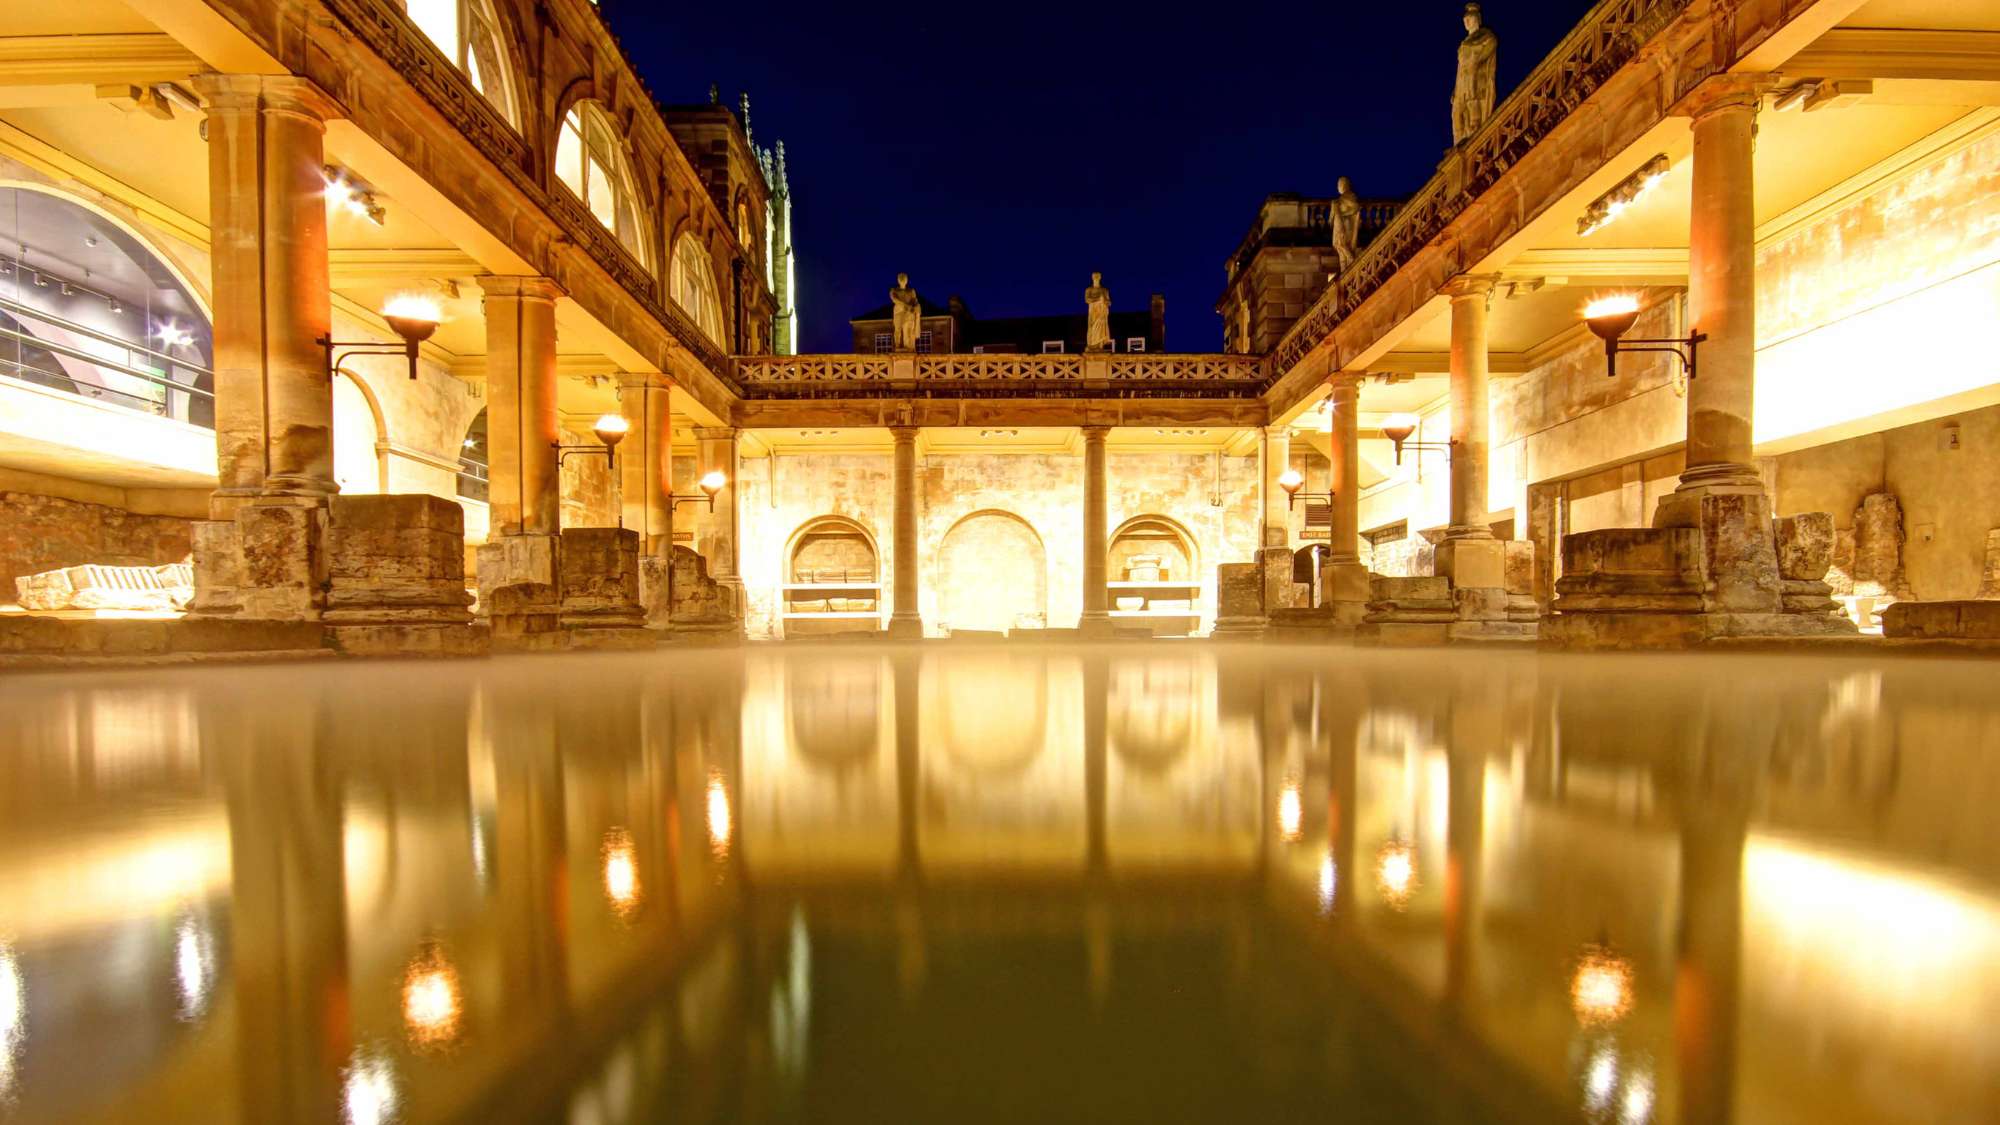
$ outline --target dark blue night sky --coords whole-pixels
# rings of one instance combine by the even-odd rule
[[[960,293],[979,317],[1079,311],[1090,270],[1102,269],[1119,310],[1144,309],[1149,292],[1167,295],[1168,347],[1179,352],[1218,350],[1223,266],[1268,192],[1332,193],[1336,176],[1349,174],[1362,197],[1405,197],[1427,180],[1450,142],[1449,103],[1463,4],[1455,0],[1201,4],[1198,19],[1166,4],[920,3],[782,5],[604,0],[609,19],[657,98],[666,103],[705,102],[711,81],[730,105],[747,89],[758,144],[785,140],[796,212],[804,351],[849,351],[848,317],[883,303],[898,269],[930,300]],[[1499,85],[1503,98],[1591,6],[1586,0],[1492,0],[1483,7],[1501,41]]]

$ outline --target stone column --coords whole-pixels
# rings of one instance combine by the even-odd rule
[[[640,541],[640,600],[650,627],[665,628],[670,624],[671,499],[671,416],[669,406],[671,381],[659,372],[620,375],[620,412],[629,430],[617,449],[623,525],[638,534]]]
[[[1443,287],[1451,302],[1450,395],[1451,427],[1449,524],[1436,553],[1435,574],[1451,581],[1461,617],[1505,617],[1505,576],[1504,547],[1493,537],[1487,522],[1489,497],[1488,466],[1490,440],[1488,326],[1492,279],[1462,275]],[[1464,591],[1496,591],[1475,603],[1469,603]]]
[[[1450,359],[1450,413],[1452,432],[1448,538],[1489,538],[1491,533],[1488,527],[1489,384],[1488,327],[1492,282],[1486,278],[1460,277],[1444,287],[1451,300]]]
[[[1336,374],[1330,382],[1331,418],[1331,458],[1330,489],[1333,493],[1329,557],[1322,584],[1326,600],[1339,623],[1351,625],[1360,623],[1369,595],[1368,571],[1360,561],[1358,504],[1360,487],[1358,440],[1359,387],[1363,376],[1353,371]]]
[[[331,329],[324,153],[325,121],[341,111],[315,84],[295,77],[207,74],[195,82],[207,102],[218,486],[210,501],[210,520],[195,526],[196,612],[278,620],[316,620],[323,612],[326,586],[327,499],[337,491],[332,470],[332,385],[321,340]]]
[[[924,634],[919,602],[918,520],[916,469],[916,443],[919,427],[911,425],[890,426],[894,442],[893,480],[894,496],[892,559],[894,568],[893,609],[889,631],[893,636],[916,639]]]
[[[1754,370],[1755,366],[1754,131],[1761,94],[1757,76],[1725,76],[1701,85],[1680,107],[1693,117],[1689,298],[1692,330],[1707,337],[1698,347],[1699,377],[1688,381],[1686,467],[1676,493],[1661,500],[1654,519],[1655,527],[1694,527],[1702,529],[1708,570],[1707,609],[1720,612],[1775,613],[1779,608],[1779,585],[1768,498],[1753,460]]]
[[[487,276],[481,279],[487,343],[487,394],[491,522],[490,541],[479,548],[477,570],[482,605],[492,624],[495,645],[505,647],[529,637],[555,633],[560,600],[557,565],[561,485],[557,448],[560,439],[557,400],[555,301],[561,293],[553,281],[543,277]]]
[[[666,555],[671,547],[669,504],[671,481],[670,379],[657,373],[620,374],[619,410],[629,429],[617,450],[624,527],[640,534],[643,554],[650,558]]]
[[[561,293],[553,281],[539,277],[486,276],[481,279],[487,342],[487,389],[491,527],[493,536],[552,535],[559,533],[561,490],[557,448],[561,436],[557,408],[555,301]]]
[[[738,588],[740,596],[738,490],[738,430],[733,427],[696,427],[698,451],[698,473],[702,475],[719,470],[727,477],[698,531],[698,549],[707,561],[710,575],[719,584]]]
[[[1084,442],[1084,482],[1082,552],[1082,610],[1079,629],[1087,633],[1103,634],[1109,632],[1107,575],[1108,553],[1107,452],[1108,426],[1087,425],[1082,427]]]
[[[332,445],[332,390],[325,351],[317,341],[331,332],[324,138],[325,122],[342,112],[314,83],[296,77],[206,74],[194,83],[207,102],[218,482],[213,515],[227,519],[244,499],[262,494],[320,498],[334,493]]]
[[[1290,427],[1286,425],[1267,426],[1263,432],[1262,452],[1263,546],[1258,556],[1263,586],[1263,600],[1266,616],[1273,609],[1288,608],[1292,605],[1294,588],[1290,539],[1290,498],[1278,482],[1290,463]]]

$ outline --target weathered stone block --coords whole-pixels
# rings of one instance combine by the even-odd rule
[[[1978,593],[1980,599],[2000,599],[2000,528],[1989,529],[1986,538],[1982,584]]]
[[[237,591],[240,616],[252,619],[283,620],[314,620],[322,614],[329,579],[327,551],[328,508],[318,502],[292,503],[259,500],[239,508],[236,518],[241,567]]]
[[[1262,633],[1267,624],[1264,599],[1266,584],[1264,565],[1260,563],[1230,563],[1217,566],[1217,616],[1214,632],[1218,635]]]
[[[1823,582],[1832,562],[1835,535],[1832,515],[1825,513],[1806,513],[1774,520],[1773,527],[1779,574],[1782,579]]]
[[[477,557],[481,610],[490,622],[496,645],[524,636],[551,632],[558,628],[559,598],[556,568],[557,538],[544,535],[509,535],[496,537],[479,548]]]
[[[563,530],[558,554],[561,624],[567,628],[644,627],[646,617],[640,601],[638,556],[640,544],[638,532],[619,528],[574,528]]]
[[[1533,597],[1536,578],[1536,552],[1534,542],[1526,540],[1509,540],[1503,542],[1504,554],[1504,587],[1509,594]]]
[[[1370,602],[1405,601],[1412,600],[1437,602],[1450,604],[1453,588],[1447,578],[1431,576],[1413,577],[1370,575]]]
[[[1558,598],[1554,608],[1559,613],[1693,613],[1702,610],[1705,563],[1701,530],[1691,527],[1605,529],[1565,536],[1561,547],[1565,573],[1557,583]]]
[[[640,558],[640,600],[646,616],[647,628],[668,629],[671,621],[671,575],[672,565],[670,557],[650,556]]]
[[[325,620],[334,624],[463,624],[469,621],[471,597],[464,586],[463,511],[457,503],[434,495],[335,496],[330,506],[329,562],[330,582]]]
[[[706,561],[699,553],[685,546],[675,546],[669,564],[668,617],[671,627],[678,631],[711,632],[740,630],[739,586],[721,584],[708,576]]]
[[[2000,640],[2000,601],[1980,600],[1931,602],[1900,601],[1886,609],[1881,614],[1884,636],[1893,639],[1965,640]]]
[[[1504,589],[1506,585],[1505,546],[1501,540],[1490,538],[1458,538],[1442,540],[1436,547],[1435,572],[1437,576],[1450,579],[1454,587],[1459,589],[1478,588]]]
[[[1462,622],[1503,622],[1508,620],[1509,594],[1501,587],[1474,587],[1470,588],[1455,588],[1452,595],[1457,619]]]

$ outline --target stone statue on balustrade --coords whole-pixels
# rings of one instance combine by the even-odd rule
[[[917,292],[910,286],[907,273],[898,273],[897,284],[890,292],[892,311],[893,351],[899,353],[913,353],[917,350],[922,318],[921,304]]]
[[[1092,272],[1092,285],[1085,292],[1087,311],[1086,352],[1112,351],[1113,347],[1110,325],[1111,297],[1108,289],[1101,284],[1102,272]]]
[[[1458,49],[1457,72],[1452,101],[1454,145],[1461,144],[1471,137],[1490,117],[1496,104],[1496,85],[1497,35],[1484,24],[1480,3],[1467,3],[1463,19],[1467,34]]]
[[[1339,270],[1344,273],[1357,256],[1361,219],[1361,204],[1348,178],[1343,176],[1337,180],[1337,195],[1331,206],[1332,245]]]

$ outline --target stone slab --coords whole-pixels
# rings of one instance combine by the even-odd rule
[[[1434,569],[1437,576],[1449,580],[1456,588],[1486,588],[1505,589],[1507,581],[1506,550],[1504,542],[1494,538],[1447,538],[1436,546]]]
[[[1900,601],[1882,611],[1883,636],[1896,639],[2000,640],[2000,600],[1959,600],[1926,602]]]

